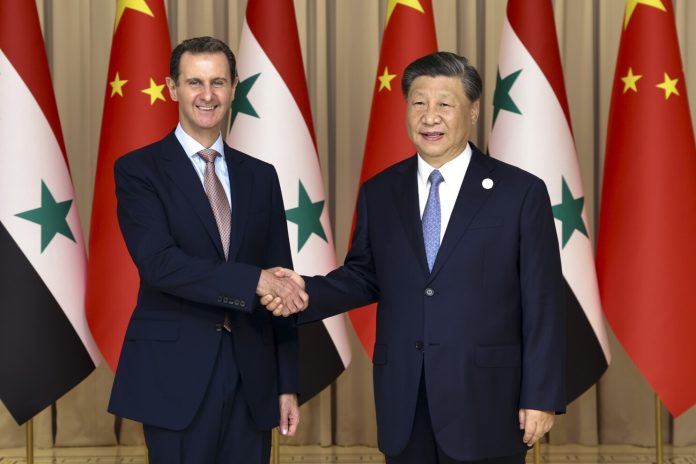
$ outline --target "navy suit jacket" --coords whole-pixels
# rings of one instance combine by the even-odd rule
[[[565,410],[564,373],[564,316],[560,256],[548,194],[543,182],[531,174],[486,156],[473,146],[473,154],[431,273],[428,269],[423,241],[418,197],[416,156],[392,166],[365,183],[360,190],[353,241],[344,265],[325,277],[306,278],[310,301],[309,309],[299,316],[302,323],[378,301],[376,335],[373,359],[374,391],[380,449],[387,455],[400,455],[409,440],[422,370],[424,374],[433,429],[441,449],[456,460],[475,460],[519,453],[525,449],[518,421],[519,407],[560,412]],[[486,190],[481,182],[491,178],[494,187]]]
[[[190,424],[206,392],[223,333],[220,327],[226,310],[231,318],[236,361],[240,372],[243,394],[260,431],[276,427],[279,419],[278,393],[298,391],[297,332],[292,320],[274,317],[260,306],[255,291],[261,268],[292,265],[282,197],[276,172],[272,166],[224,145],[232,193],[232,222],[229,258],[226,262],[216,223],[202,184],[188,157],[172,132],[162,140],[121,157],[114,165],[119,222],[127,247],[140,274],[140,287],[136,306],[127,330],[114,382],[109,409],[112,413],[148,424],[180,431]]]

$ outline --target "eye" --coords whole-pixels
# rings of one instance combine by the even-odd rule
[[[412,105],[417,107],[421,107],[425,105],[426,104],[422,101],[417,100],[412,102]]]
[[[213,86],[218,87],[223,87],[225,83],[225,81],[223,80],[217,80],[213,81]]]

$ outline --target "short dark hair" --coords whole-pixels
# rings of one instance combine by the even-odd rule
[[[482,91],[482,80],[477,70],[469,62],[465,57],[449,52],[436,52],[417,59],[408,65],[404,72],[402,80],[402,91],[405,97],[407,97],[413,82],[416,78],[423,76],[435,77],[442,76],[459,78],[463,85],[465,94],[470,101],[473,102],[480,99]]]
[[[170,61],[170,77],[177,83],[180,70],[179,68],[181,57],[186,51],[192,54],[213,53],[222,53],[226,56],[229,63],[231,78],[233,82],[237,76],[235,56],[226,43],[218,39],[208,36],[196,37],[185,40],[175,47],[171,54]]]

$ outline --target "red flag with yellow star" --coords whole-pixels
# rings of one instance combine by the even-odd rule
[[[113,164],[121,155],[160,139],[175,127],[178,117],[177,105],[169,99],[164,80],[169,73],[169,56],[171,51],[166,14],[163,0],[118,0],[106,90],[91,219],[86,305],[88,322],[94,338],[108,364],[115,370],[129,319],[136,302],[139,281],[137,271],[128,253],[117,222]]]
[[[413,155],[416,150],[407,135],[405,119],[405,99],[401,91],[401,81],[403,72],[408,64],[420,57],[437,51],[437,45],[431,0],[389,0],[387,8],[386,23],[382,42],[361,174],[360,184],[391,165]],[[367,353],[372,357],[375,338],[375,317],[376,305],[370,305],[349,312],[353,326]]]
[[[671,0],[627,0],[625,15],[614,80],[608,127],[598,241],[597,264],[601,298],[607,319],[624,348],[671,413],[676,417],[696,402],[696,372],[693,368],[696,346],[693,340],[696,329],[696,293],[693,289],[696,267],[696,150]]]

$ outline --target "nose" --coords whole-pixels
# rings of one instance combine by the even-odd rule
[[[211,85],[206,83],[202,87],[201,93],[201,97],[205,100],[209,100],[211,99],[213,94]]]
[[[437,107],[431,105],[423,112],[422,119],[424,123],[428,125],[432,125],[436,124],[440,122],[440,114],[438,110],[437,112]]]

